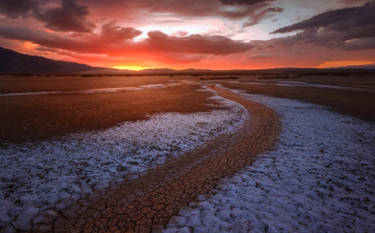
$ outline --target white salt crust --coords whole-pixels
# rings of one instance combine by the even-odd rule
[[[282,126],[282,131],[275,149],[258,156],[253,165],[239,172],[231,178],[224,179],[209,195],[199,195],[196,201],[191,202],[188,207],[181,209],[177,215],[171,219],[164,232],[303,232],[375,232],[375,124],[333,112],[321,106],[292,100],[244,94],[243,92],[238,92],[252,100],[266,105],[277,111],[281,118]]]
[[[104,190],[111,184],[134,178],[142,172],[164,162],[170,158],[195,148],[222,134],[234,132],[240,128],[244,120],[248,117],[246,111],[241,105],[214,95],[212,99],[216,100],[217,104],[227,108],[205,113],[182,114],[178,113],[166,113],[152,115],[148,121],[125,122],[106,130],[69,135],[60,140],[45,141],[20,144],[10,144],[0,149],[0,232],[13,231],[11,224],[20,230],[29,230],[33,223],[42,222],[46,213],[56,214],[53,210],[62,210],[74,202],[95,190]]]

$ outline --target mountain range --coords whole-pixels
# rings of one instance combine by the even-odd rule
[[[282,68],[258,70],[219,70],[197,69],[174,70],[172,69],[146,69],[141,71],[119,70],[108,68],[94,67],[84,64],[49,59],[39,56],[26,55],[12,50],[0,47],[0,74],[19,74],[23,75],[46,74],[57,74],[66,75],[71,74],[90,75],[175,75],[220,75],[218,74],[231,75],[260,74],[265,72],[271,74],[308,74],[333,73],[346,74],[349,72],[373,72],[375,68],[375,64],[360,66],[351,66],[327,69],[303,68]]]
[[[60,61],[49,59],[43,57],[37,56],[33,56],[19,53],[12,50],[7,49],[0,47],[0,74],[52,74],[73,73],[91,71],[100,70],[101,68],[92,67],[88,65],[71,62]]]

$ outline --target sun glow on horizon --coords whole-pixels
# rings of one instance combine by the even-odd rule
[[[0,47],[28,55],[44,57],[50,59],[112,69],[120,73],[132,73],[137,71],[170,69],[177,70],[193,69],[232,70],[265,69],[290,67],[307,68],[335,68],[349,66],[362,66],[371,67],[375,62],[375,35],[371,34],[372,16],[375,9],[375,0],[333,0],[329,1],[319,0],[217,0],[195,1],[160,0],[156,3],[148,0],[129,1],[111,0],[106,1],[90,0],[17,0],[0,0]],[[312,26],[320,29],[311,30]]]
[[[120,66],[115,66],[111,68],[122,70],[127,70],[138,71],[146,69],[148,69],[151,67],[146,67],[138,65],[118,65]]]
[[[342,61],[333,61],[325,62],[317,66],[316,68],[332,68],[337,67],[354,66],[369,65],[374,63],[374,61],[364,60],[346,60]]]

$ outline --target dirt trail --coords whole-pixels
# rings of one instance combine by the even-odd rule
[[[70,208],[57,216],[50,219],[48,224],[34,226],[37,232],[148,232],[160,229],[167,223],[171,216],[175,215],[179,209],[185,206],[199,194],[206,193],[213,188],[220,179],[232,175],[239,170],[251,164],[254,156],[270,148],[274,143],[280,131],[280,122],[276,113],[263,105],[250,101],[222,88],[211,87],[221,96],[241,104],[249,111],[250,115],[249,119],[245,121],[243,127],[233,135],[225,135],[191,152],[186,153],[175,160],[171,161],[152,170],[137,179],[120,184],[98,198],[78,201],[79,205]]]

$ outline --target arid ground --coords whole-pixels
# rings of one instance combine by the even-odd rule
[[[375,75],[370,73],[344,75],[324,74],[254,74],[250,75],[138,76],[0,76],[0,232],[307,232],[374,232],[375,226]]]

